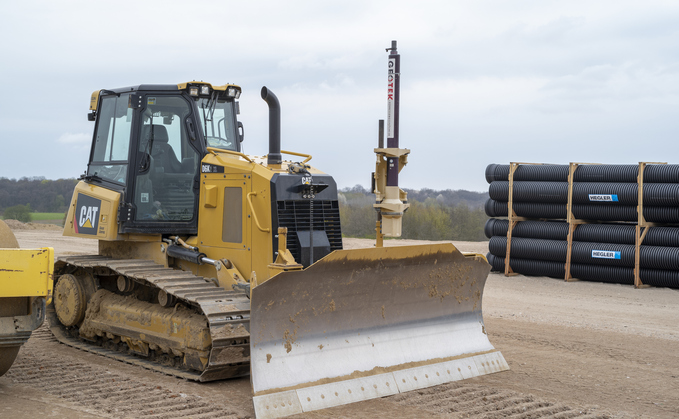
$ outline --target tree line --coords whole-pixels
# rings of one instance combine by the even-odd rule
[[[425,188],[418,190],[406,189],[410,206],[403,218],[402,231],[402,238],[410,239],[482,241],[486,239],[483,230],[487,217],[482,206],[487,198],[486,193],[457,190],[437,191]],[[6,218],[13,218],[22,221],[30,221],[30,212],[66,212],[78,179],[67,179],[49,180],[42,177],[23,178],[17,179],[0,178],[0,212]],[[375,236],[376,213],[373,207],[374,195],[360,185],[339,190],[340,215],[343,235],[350,237],[358,237],[371,238]]]
[[[6,218],[15,218],[23,216],[18,214],[23,214],[35,211],[40,212],[65,212],[70,203],[77,180],[73,178],[69,179],[48,180],[43,177],[23,177],[18,179],[0,178],[0,212]]]
[[[487,217],[483,208],[483,204],[487,198],[487,193],[448,190],[444,191],[435,191],[430,189],[414,190],[406,189],[410,206],[402,220],[402,239],[441,240],[480,241],[487,240],[483,230]],[[339,193],[340,213],[343,235],[351,237],[374,238],[375,234],[376,213],[372,205],[375,203],[373,194],[358,185],[352,188],[341,189]]]

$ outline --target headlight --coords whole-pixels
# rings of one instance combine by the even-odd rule
[[[190,87],[189,92],[191,96],[198,96],[198,87]]]
[[[201,88],[201,95],[209,95],[210,93],[210,86],[206,85],[202,85]]]
[[[227,90],[227,96],[238,99],[240,96],[240,91],[233,87],[229,87]]]

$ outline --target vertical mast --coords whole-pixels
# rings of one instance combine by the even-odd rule
[[[387,98],[387,148],[399,148],[399,116],[400,94],[400,56],[397,51],[397,41],[393,40],[390,48],[385,49],[390,53],[388,59]],[[398,178],[399,166],[397,157],[388,157],[387,186],[398,186]]]
[[[408,207],[407,200],[407,194],[399,188],[399,172],[405,166],[410,150],[399,148],[399,116],[400,94],[400,56],[397,50],[397,42],[392,40],[391,47],[386,49],[389,54],[387,66],[387,116],[386,131],[387,143],[385,149],[381,129],[380,132],[379,147],[374,150],[377,155],[376,169],[373,175],[373,191],[377,197],[374,206],[377,211],[377,246],[381,246],[381,236],[394,237],[401,237],[401,221],[403,214]]]

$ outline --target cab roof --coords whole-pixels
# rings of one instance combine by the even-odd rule
[[[234,88],[240,92],[242,90],[240,86],[228,83],[224,85],[216,86],[210,83],[201,81],[192,81],[176,84],[143,84],[112,89],[102,89],[94,91],[91,96],[90,106],[90,110],[96,111],[99,95],[103,92],[116,94],[139,91],[177,91],[188,90],[191,86],[208,85],[212,90],[223,91],[227,91],[228,88]]]

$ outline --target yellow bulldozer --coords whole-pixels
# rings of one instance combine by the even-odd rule
[[[311,155],[281,150],[279,101],[266,86],[260,92],[269,107],[269,153],[261,158],[242,153],[243,125],[238,121],[241,87],[194,81],[168,85],[141,85],[93,92],[88,118],[95,123],[88,168],[76,186],[66,219],[64,235],[98,239],[99,250],[97,255],[59,257],[55,265],[54,304],[47,309],[51,330],[62,343],[200,382],[251,375],[257,418],[279,417],[421,388],[508,369],[504,358],[488,341],[480,308],[483,289],[490,267],[482,254],[463,254],[450,244],[343,250],[337,187],[332,177],[309,165]],[[392,180],[406,162],[407,151],[393,144],[394,124],[389,120],[387,147],[378,147],[375,178],[376,206],[386,236],[400,234],[400,217],[407,207],[404,194]],[[397,115],[397,105],[389,115]]]
[[[45,319],[46,305],[50,303],[52,295],[54,260],[54,248],[28,249],[19,249],[18,241],[5,222],[0,219],[0,376],[4,375],[9,369],[15,360],[21,347],[29,338],[34,330],[41,326]]]

